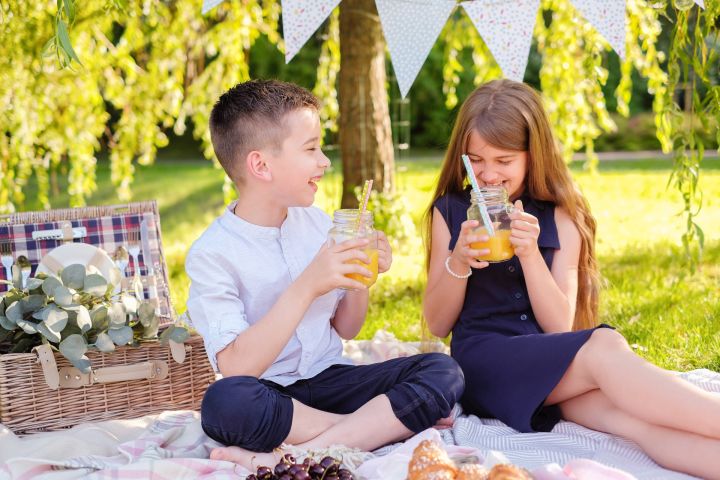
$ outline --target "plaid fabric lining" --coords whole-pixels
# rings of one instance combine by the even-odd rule
[[[89,244],[99,247],[113,259],[115,252],[119,246],[129,247],[128,240],[130,232],[137,238],[140,251],[138,258],[139,272],[142,279],[148,274],[148,266],[153,267],[156,280],[161,324],[172,323],[169,289],[166,283],[165,263],[161,257],[157,224],[153,212],[145,212],[136,214],[121,214],[96,218],[87,218],[65,221],[59,221],[25,224],[16,224],[0,223],[0,243],[10,243],[14,262],[21,254],[27,257],[32,266],[31,277],[35,274],[37,267],[45,254],[66,242],[60,239],[33,240],[32,231],[59,230],[62,224],[70,222],[73,228],[86,227],[87,237],[75,238],[72,242]],[[151,259],[144,258],[140,230],[142,220],[147,222],[148,239]],[[131,278],[135,274],[132,256],[125,271],[126,278]],[[0,279],[6,279],[5,268],[0,267]],[[0,292],[6,291],[7,287],[1,285]],[[146,288],[145,293],[146,298],[148,293]]]

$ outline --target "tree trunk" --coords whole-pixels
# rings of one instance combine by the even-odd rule
[[[339,74],[339,137],[343,171],[343,181],[342,208],[355,208],[358,204],[354,189],[368,179],[374,179],[374,189],[387,192],[394,191],[394,157],[386,83],[385,60],[385,42],[379,17],[373,0],[343,0],[340,9],[340,34],[341,66]]]

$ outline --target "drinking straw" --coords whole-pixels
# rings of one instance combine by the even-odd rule
[[[481,215],[482,221],[486,229],[489,236],[494,236],[495,234],[494,229],[487,210],[484,197],[481,192],[473,171],[469,158],[466,154],[462,154],[462,159],[470,182],[473,190],[481,201],[479,207]]]
[[[373,181],[374,180],[370,179],[365,181],[362,192],[361,197],[361,204],[358,212],[358,216],[356,222],[356,230],[359,230],[360,225],[362,217],[366,210],[367,206],[372,187]]]

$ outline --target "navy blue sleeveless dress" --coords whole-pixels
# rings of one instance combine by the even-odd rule
[[[458,320],[452,330],[451,353],[465,373],[466,388],[461,403],[466,413],[496,418],[520,432],[550,431],[561,418],[558,406],[543,406],[544,401],[561,379],[577,352],[590,336],[594,329],[571,332],[544,334],[533,313],[519,259],[514,257],[508,261],[490,264],[487,268],[475,269],[469,278],[463,306]],[[522,196],[524,210],[538,218],[540,229],[538,245],[546,264],[550,267],[556,250],[560,247],[554,216],[555,205]],[[451,234],[449,250],[454,248],[470,202],[469,189],[458,194],[452,193],[439,198],[434,205],[445,219]]]

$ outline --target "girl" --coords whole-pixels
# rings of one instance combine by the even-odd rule
[[[706,478],[720,477],[720,399],[637,357],[620,334],[604,325],[595,328],[599,290],[594,250],[595,222],[584,199],[560,156],[540,96],[527,85],[500,79],[477,88],[463,104],[453,131],[433,200],[427,213],[428,278],[423,307],[430,332],[444,338],[452,331],[451,352],[465,373],[466,389],[461,401],[466,412],[485,417],[496,417],[520,432],[549,431],[562,418],[596,430],[623,436],[637,442],[659,465]],[[503,186],[514,203],[510,239],[515,255],[510,261],[490,264],[476,259],[490,251],[471,249],[470,243],[489,240],[486,235],[473,234],[480,222],[466,219],[471,189],[463,187],[466,173],[460,156],[468,154],[479,187]]]

